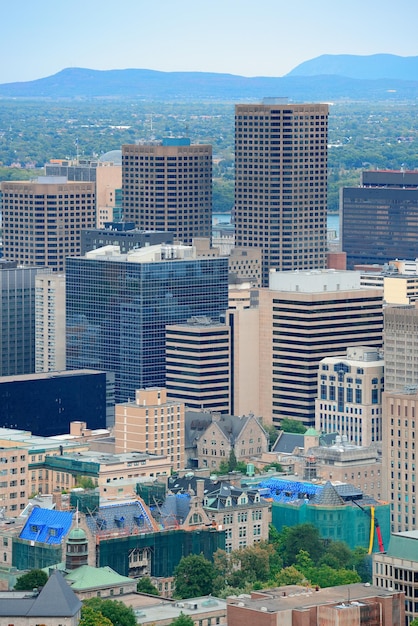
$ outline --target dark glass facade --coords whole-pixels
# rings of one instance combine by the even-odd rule
[[[366,264],[381,264],[398,258],[405,259],[415,259],[418,255],[418,189],[388,187],[362,187],[358,188],[344,188],[342,194],[342,249],[347,255],[347,268],[352,269],[355,265]]]
[[[68,369],[91,368],[115,372],[115,402],[124,402],[135,397],[135,389],[165,385],[165,325],[185,322],[192,316],[208,316],[215,320],[226,311],[228,304],[228,258],[202,258],[190,260],[169,260],[158,262],[126,262],[123,257],[113,259],[67,258],[66,282],[67,340],[67,365]]]

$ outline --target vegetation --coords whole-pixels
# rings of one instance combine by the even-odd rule
[[[44,586],[48,580],[48,576],[43,570],[39,569],[34,569],[25,574],[19,577],[16,582],[14,589],[18,591],[31,591],[34,589],[39,588]]]
[[[216,574],[214,565],[201,554],[197,555],[192,554],[186,557],[183,557],[177,566],[174,571],[175,597],[180,598],[189,598],[212,594],[213,590],[213,582]]]
[[[84,609],[89,608],[100,616],[108,619],[113,626],[136,626],[137,623],[135,614],[132,608],[127,606],[120,601],[112,599],[104,599],[97,597],[84,600],[83,607]],[[103,624],[108,622],[98,622]]]
[[[293,433],[304,434],[307,429],[300,421],[288,418],[281,419],[281,428],[284,432]]]
[[[77,476],[76,479],[76,487],[81,487],[85,489],[93,489],[97,486],[96,484],[91,477],[83,476]]]
[[[81,609],[81,618],[78,626],[112,626],[112,622],[99,611],[94,609],[87,605],[83,605]]]
[[[221,461],[219,468],[219,473],[224,474],[235,471],[245,473],[247,469],[246,463],[242,461],[237,461],[235,453],[233,448],[232,448],[229,455],[228,461]]]
[[[170,626],[194,626],[194,622],[192,618],[189,616],[184,615],[181,611],[179,616],[171,622]]]
[[[138,580],[137,587],[137,591],[139,592],[146,593],[151,595],[160,596],[160,593],[155,585],[153,585],[149,576],[144,576]]]

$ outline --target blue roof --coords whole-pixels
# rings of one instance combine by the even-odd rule
[[[19,536],[20,539],[39,542],[49,544],[60,544],[69,531],[71,527],[73,519],[73,512],[51,510],[37,507],[33,509],[24,527]]]

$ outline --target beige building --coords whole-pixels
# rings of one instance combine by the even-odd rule
[[[48,372],[66,370],[66,322],[65,299],[65,275],[54,273],[38,273],[35,279],[35,372]]]
[[[253,287],[261,287],[261,276],[262,254],[261,248],[241,248],[235,247],[231,252],[229,259],[229,273],[234,275],[238,280],[249,281]]]
[[[383,395],[383,439],[382,444],[383,466],[383,498],[392,503],[391,522],[393,532],[401,532],[415,529],[417,525],[416,483],[417,479],[416,464],[416,420],[418,416],[418,387],[411,386],[398,391],[385,391]]]
[[[191,246],[193,238],[200,237],[211,238],[212,190],[212,145],[190,145],[190,139],[164,139],[162,145],[122,145],[122,177],[124,209],[124,217],[126,221],[133,221],[138,229],[168,231],[174,233],[175,240]]]
[[[382,435],[382,394],[384,387],[384,363],[378,350],[374,348],[360,346],[348,348],[346,356],[328,357],[322,360],[319,365],[318,380],[318,396],[315,402],[315,427],[319,432],[336,433],[346,437],[349,442],[362,446],[368,446],[375,442],[381,441]]]
[[[360,287],[360,275],[353,271],[322,270],[302,272],[270,272],[270,288],[257,290],[252,301],[259,307],[260,340],[260,403],[259,412],[266,421],[278,425],[282,418],[296,419],[308,426],[315,424],[315,400],[317,396],[317,380],[319,363],[323,358],[344,354],[348,347],[368,345],[377,348],[381,347],[383,322],[382,293],[380,289],[364,289]]]
[[[385,371],[385,391],[403,389],[405,385],[418,385],[418,302],[414,305],[404,306],[387,306],[384,311],[384,329]]]
[[[111,163],[98,163],[99,166],[96,170],[96,228],[104,228],[105,222],[110,222],[114,221],[114,212],[116,201],[116,190],[122,189],[122,166]]]
[[[163,388],[149,388],[136,391],[135,401],[115,405],[115,425],[114,429],[116,453],[140,451],[163,456],[167,456],[175,470],[183,469],[184,465],[184,427],[185,421],[184,414],[185,408],[184,403],[167,398],[167,390]]]
[[[225,413],[230,413],[230,330],[227,325],[213,322],[210,318],[201,316],[192,318],[185,324],[167,325],[166,330],[166,385],[168,398],[184,404],[189,408],[210,410]]]
[[[91,182],[69,182],[65,177],[39,177],[37,182],[1,182],[1,189],[3,196],[2,224],[3,230],[3,250],[4,258],[22,265],[46,266],[58,272],[64,272],[66,256],[80,255],[80,233],[82,229],[95,227],[95,184]]]
[[[262,252],[262,286],[269,287],[269,269],[287,270],[324,268],[326,264],[327,234],[327,158],[328,104],[292,104],[283,99],[266,98],[262,104],[240,104],[235,107],[235,231],[236,245],[240,248],[260,248]]]

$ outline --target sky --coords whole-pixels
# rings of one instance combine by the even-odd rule
[[[71,0],[67,2],[47,0],[3,0],[0,4],[1,29],[0,46],[0,83],[32,80],[52,75],[65,68],[78,67],[103,70],[137,68],[165,71],[197,71],[238,74],[244,76],[283,76],[299,64],[323,54],[361,54],[391,53],[403,56],[418,56],[416,26],[418,19],[418,2],[414,0],[144,0]]]

